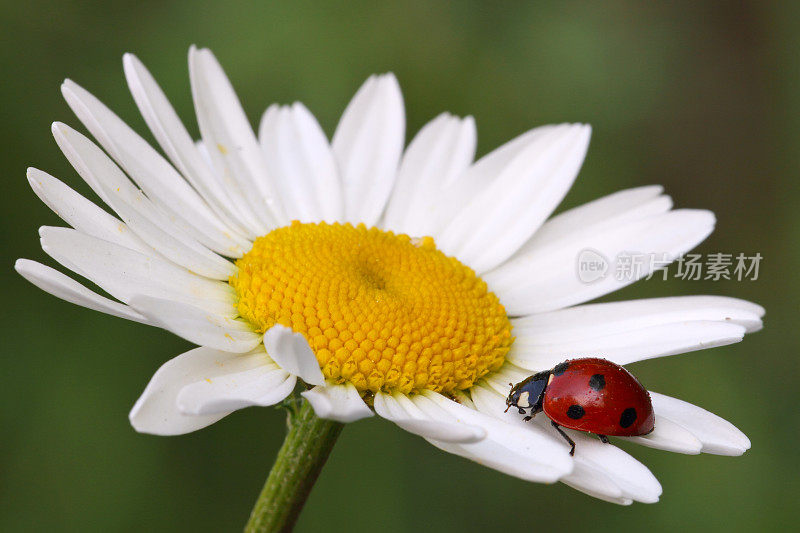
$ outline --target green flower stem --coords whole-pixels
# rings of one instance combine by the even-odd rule
[[[254,533],[291,531],[343,427],[341,423],[317,417],[309,403],[303,398],[300,405],[289,409],[287,420],[288,432],[264,486],[254,506],[245,529],[246,533]]]

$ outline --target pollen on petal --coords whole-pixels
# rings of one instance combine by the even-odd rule
[[[510,321],[498,299],[471,269],[436,249],[432,237],[416,239],[361,225],[294,222],[257,239],[251,251],[237,261],[238,273],[229,280],[238,295],[238,313],[262,333],[277,323],[305,335],[327,379],[339,383],[350,382],[361,392],[416,392],[431,390],[447,394],[471,387],[476,380],[501,366],[513,340]]]

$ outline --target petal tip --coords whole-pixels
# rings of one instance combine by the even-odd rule
[[[57,135],[59,134],[63,135],[63,130],[67,127],[65,123],[58,121],[54,121],[51,125],[51,131],[53,135]]]
[[[320,386],[325,384],[325,380],[315,355],[304,335],[295,332],[290,328],[277,324],[264,333],[263,342],[268,354],[281,368],[299,377],[308,384]]]
[[[323,385],[317,386],[310,390],[300,393],[311,405],[318,417],[345,423],[349,423],[375,415],[372,410],[366,405],[358,392],[353,385],[348,383],[344,385]]]
[[[122,58],[124,75],[125,74],[127,78],[129,78],[138,76],[138,71],[144,67],[142,63],[135,54],[128,52],[124,53]]]
[[[14,263],[14,268],[16,272],[23,276],[28,272],[29,268],[28,268],[33,261],[27,259],[21,258],[17,258]]]

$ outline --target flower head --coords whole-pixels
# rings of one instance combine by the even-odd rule
[[[164,154],[159,153],[87,91],[68,79],[62,87],[64,98],[101,147],[65,124],[53,124],[55,140],[78,173],[116,216],[107,213],[52,176],[32,168],[27,175],[35,193],[72,228],[41,228],[42,248],[60,264],[103,288],[114,300],[95,293],[48,266],[19,259],[16,270],[42,289],[79,305],[171,331],[201,346],[169,361],[158,370],[129,414],[137,431],[171,436],[200,429],[245,406],[274,404],[291,395],[300,379],[316,415],[348,423],[376,413],[440,448],[525,480],[565,483],[593,496],[618,503],[657,501],[662,489],[650,471],[622,450],[579,432],[568,432],[577,443],[576,456],[542,416],[527,423],[516,413],[504,413],[510,384],[571,357],[600,356],[619,364],[731,343],[760,328],[763,309],[748,302],[722,297],[683,297],[581,305],[633,281],[609,277],[585,284],[574,274],[574,259],[588,247],[609,258],[624,250],[650,250],[678,258],[713,231],[714,215],[704,210],[671,210],[672,201],[654,186],[623,191],[549,218],[575,179],[589,144],[589,126],[572,124],[534,128],[475,162],[475,121],[442,114],[426,125],[404,150],[404,110],[399,85],[392,74],[370,77],[347,107],[331,142],[303,104],[267,108],[256,138],[231,85],[211,51],[192,49],[189,55],[191,84],[202,141],[195,143],[147,69],[132,54],[124,57],[125,74],[135,101]],[[750,447],[748,439],[731,424],[696,406],[651,392],[657,422],[651,435],[629,438],[644,445],[685,453],[741,454]]]

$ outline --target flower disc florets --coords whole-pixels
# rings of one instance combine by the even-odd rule
[[[238,313],[262,333],[278,322],[306,337],[327,379],[340,383],[351,381],[360,392],[415,392],[430,390],[447,394],[471,387],[476,380],[501,366],[513,340],[510,323],[498,299],[471,269],[436,249],[432,238],[415,239],[362,225],[294,222],[257,239],[251,251],[237,261],[238,273],[229,280],[238,294]]]

